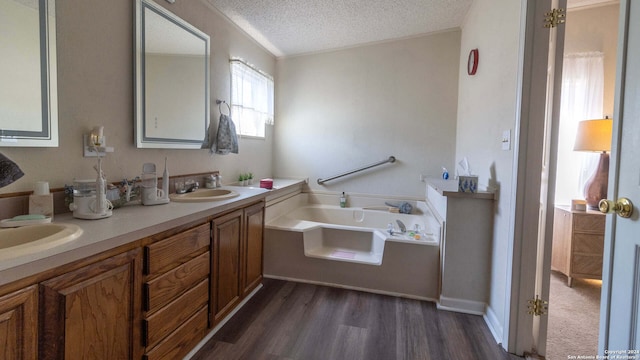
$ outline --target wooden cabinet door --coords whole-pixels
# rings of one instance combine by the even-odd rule
[[[264,203],[261,202],[246,209],[244,213],[244,228],[245,232],[243,240],[243,264],[242,281],[243,297],[247,296],[254,289],[259,285],[262,280],[263,270],[263,253],[264,211]]]
[[[230,313],[240,301],[241,290],[240,277],[241,246],[243,211],[239,210],[212,220],[212,225],[213,237],[211,274],[212,278],[211,295],[211,300],[212,306],[210,318],[210,325],[212,327]]]
[[[140,334],[141,312],[140,290],[141,286],[141,252],[139,248],[98,262],[46,281],[40,284],[40,336],[39,359],[141,359],[142,351]]]
[[[37,359],[37,305],[38,301],[37,288],[37,284],[1,297],[0,298],[0,359],[14,359],[18,360],[27,359]]]

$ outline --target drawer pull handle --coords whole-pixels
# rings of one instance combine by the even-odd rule
[[[603,213],[607,214],[616,212],[620,217],[627,218],[631,217],[633,213],[633,204],[629,199],[625,198],[620,198],[615,202],[611,200],[605,199],[600,200],[599,205],[599,210]]]

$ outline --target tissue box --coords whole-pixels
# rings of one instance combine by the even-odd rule
[[[458,192],[472,193],[476,193],[478,189],[478,176],[459,176],[458,181]]]

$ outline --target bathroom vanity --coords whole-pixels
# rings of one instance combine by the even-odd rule
[[[264,189],[250,188],[235,188],[241,196],[212,203],[172,203],[156,207],[126,206],[117,210],[111,218],[93,221],[75,219],[69,214],[56,215],[56,221],[78,224],[85,232],[76,240],[42,253],[26,255],[0,264],[0,333],[7,334],[7,341],[0,342],[0,353],[14,359],[55,359],[68,357],[125,359],[130,358],[160,359],[184,357],[258,289],[262,279],[262,249],[265,201],[270,193]]]

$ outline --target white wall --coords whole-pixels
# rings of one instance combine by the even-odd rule
[[[274,175],[281,177],[309,177],[311,189],[353,193],[403,195],[425,198],[425,184],[419,181],[419,174],[439,175],[441,166],[451,167],[454,161],[460,31],[449,31],[431,35],[322,53],[279,59],[277,65],[275,138],[274,143]],[[326,177],[385,159],[392,155],[397,158],[397,162],[328,183],[324,186],[316,185],[316,179]]]
[[[459,91],[455,157],[457,162],[466,156],[473,170],[479,177],[479,183],[497,188],[499,197],[495,203],[491,274],[491,287],[488,302],[489,306],[487,316],[495,336],[500,340],[505,323],[505,295],[511,290],[507,281],[510,270],[507,263],[509,244],[514,240],[509,237],[510,210],[514,163],[513,147],[508,151],[501,150],[502,130],[510,130],[513,140],[516,123],[517,106],[518,56],[522,2],[510,0],[475,0],[468,13],[462,28],[461,41]],[[479,48],[479,66],[475,76],[468,76],[466,67],[469,50]]]
[[[154,162],[161,167],[167,155],[171,174],[187,174],[220,170],[225,183],[236,180],[238,173],[250,171],[258,178],[271,175],[272,143],[271,128],[267,128],[267,140],[240,138],[240,155],[210,155],[208,150],[184,150],[138,149],[134,146],[133,39],[134,0],[66,0],[56,2],[57,21],[60,147],[56,148],[0,148],[0,152],[17,162],[25,174],[23,178],[0,190],[0,194],[32,190],[36,181],[47,180],[53,188],[72,183],[74,178],[93,178],[95,159],[82,157],[82,134],[89,132],[95,125],[104,125],[108,145],[115,147],[115,153],[107,155],[102,165],[109,181],[118,181],[124,177],[130,178],[139,175],[145,162]],[[233,56],[241,57],[270,73],[275,73],[275,57],[258,45],[203,0],[177,1],[174,5],[158,0],[158,4],[165,7],[209,35],[211,40],[211,118],[215,125],[219,116],[215,98],[230,100],[229,58]]]

